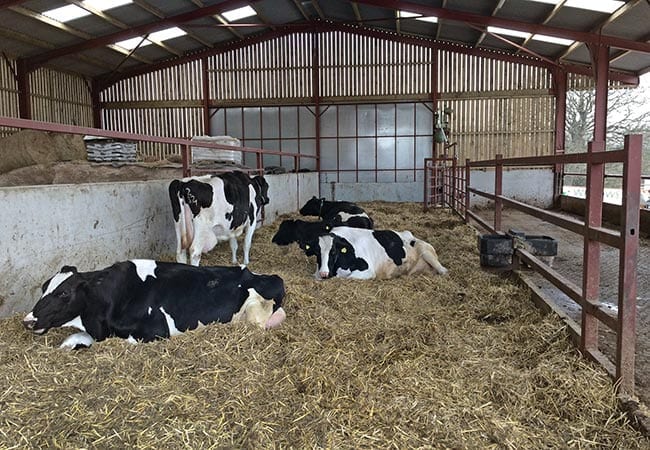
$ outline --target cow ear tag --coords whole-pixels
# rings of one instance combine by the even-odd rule
[[[347,248],[343,247],[341,250],[341,253],[347,253]]]
[[[310,249],[310,245],[305,245],[305,249],[308,250]]]

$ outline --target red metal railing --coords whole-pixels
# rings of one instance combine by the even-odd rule
[[[198,143],[187,139],[163,137],[107,130],[54,123],[37,121],[0,116],[0,126],[81,135],[90,135],[125,140],[179,145],[183,167],[183,176],[190,176],[194,173],[209,172],[215,171],[192,167],[191,162],[191,147],[196,146],[227,150],[240,151],[244,153],[254,153],[256,157],[256,167],[248,171],[264,173],[263,155],[276,155],[286,157],[292,157],[294,161],[294,167],[297,172],[300,168],[300,158],[310,158],[318,160],[317,156],[295,153],[266,150],[258,148],[244,147],[237,147],[200,141],[202,142]]]
[[[640,135],[630,135],[625,137],[624,149],[615,151],[601,151],[602,145],[591,144],[587,153],[503,159],[499,154],[494,160],[468,162],[467,169],[483,167],[495,167],[495,184],[494,193],[489,193],[468,187],[467,191],[494,201],[495,211],[492,225],[473,212],[468,210],[467,217],[476,221],[484,228],[493,233],[501,233],[501,208],[506,205],[583,236],[584,244],[582,287],[576,285],[523,249],[515,249],[515,265],[523,262],[539,273],[582,308],[580,328],[570,327],[573,336],[583,353],[599,363],[619,382],[618,387],[621,393],[632,395],[634,391],[635,334],[637,281],[636,268],[639,239],[639,210],[642,140]],[[540,166],[570,163],[587,164],[587,207],[584,221],[573,219],[520,202],[502,195],[502,172],[504,166]],[[601,227],[604,177],[604,167],[606,163],[623,163],[623,195],[620,230],[615,231]],[[602,244],[617,248],[619,252],[618,289],[617,298],[618,314],[614,315],[599,301],[600,283],[600,248]],[[602,323],[616,333],[617,339],[615,361],[611,362],[598,348],[598,323]],[[551,299],[542,298],[549,308],[558,311],[557,307]]]

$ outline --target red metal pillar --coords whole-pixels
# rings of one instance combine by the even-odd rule
[[[202,105],[203,127],[203,134],[208,136],[212,136],[211,130],[210,117],[209,104],[210,106],[209,82],[208,61],[208,57],[201,58],[202,87]]]
[[[641,181],[641,165],[642,143],[641,135],[627,135],[625,139],[624,149],[626,153],[623,175],[623,197],[621,213],[621,237],[622,241],[619,254],[618,309],[618,320],[616,378],[620,381],[619,392],[630,395],[634,394],[635,339],[636,317],[637,271],[637,263],[639,239],[639,208]]]
[[[609,47],[602,45],[589,45],[592,62],[595,72],[596,87],[595,92],[594,121],[594,129],[593,142],[606,141],[607,117],[608,72],[609,70]]]
[[[187,177],[191,176],[191,169],[189,165],[189,152],[190,150],[188,145],[182,145],[181,148],[181,152],[183,171],[182,170],[183,176],[183,177]]]
[[[498,197],[502,195],[503,166],[501,161],[503,157],[502,154],[497,154],[495,158],[496,159],[495,170],[495,187],[494,191],[495,199],[494,222],[494,228],[495,232],[499,232],[501,230],[502,208],[502,200]]]
[[[588,163],[587,168],[587,178],[583,262],[583,277],[582,281],[583,299],[585,303],[597,304],[599,299],[600,275],[600,242],[589,238],[589,228],[599,228],[602,224],[602,204],[604,188],[604,163]],[[598,320],[588,312],[590,308],[582,307],[581,349],[589,351],[598,349]],[[588,146],[588,152],[604,151],[605,147],[604,141],[590,142]]]
[[[555,99],[555,130],[554,155],[561,155],[565,153],[566,110],[567,78],[567,72],[557,66],[552,72],[553,78],[554,93]],[[554,203],[556,207],[559,206],[559,200],[562,190],[564,167],[561,163],[554,166]]]
[[[424,200],[423,207],[424,211],[427,211],[429,207],[429,201],[430,197],[428,194],[428,183],[430,170],[429,165],[430,158],[425,158],[423,166],[424,172],[423,184],[424,190],[424,194],[423,198]]]
[[[28,65],[24,59],[18,59],[16,64],[17,68],[17,84],[19,100],[19,117],[25,119],[32,119],[31,102],[31,94]]]
[[[587,303],[597,304],[599,300],[600,276],[600,242],[589,238],[589,228],[599,228],[602,224],[602,205],[604,189],[604,181],[605,165],[601,163],[588,163],[587,168],[587,180],[583,266],[583,277],[582,281],[583,301]],[[589,153],[605,151],[608,78],[609,60],[609,47],[601,45],[589,45],[596,81],[594,115],[594,138],[587,148]],[[588,312],[590,308],[582,307],[581,349],[589,353],[598,348],[598,320]]]
[[[470,159],[467,157],[465,167],[465,206],[464,217],[465,223],[469,223],[469,216],[468,212],[470,208],[470,175],[471,171],[470,166]]]

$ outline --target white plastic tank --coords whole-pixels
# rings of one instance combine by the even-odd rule
[[[191,163],[203,161],[210,161],[227,162],[235,164],[242,165],[243,161],[243,156],[241,151],[223,149],[219,149],[197,146],[191,146],[192,154]],[[219,144],[231,146],[241,147],[241,143],[239,139],[229,136],[193,136],[190,141],[201,143]]]

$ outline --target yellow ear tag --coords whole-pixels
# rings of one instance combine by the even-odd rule
[[[346,249],[345,247],[341,249],[341,253],[346,253],[347,251],[347,247]]]
[[[307,250],[311,249],[310,248],[310,245],[306,245],[305,248]]]

